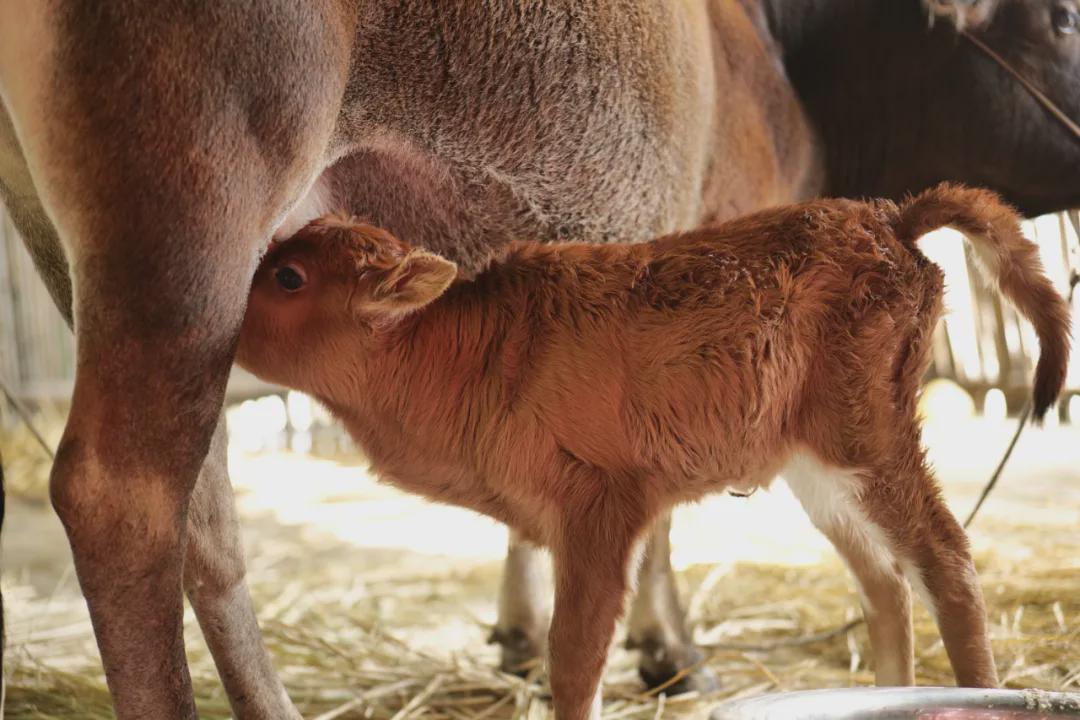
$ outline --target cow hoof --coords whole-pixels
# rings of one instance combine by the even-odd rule
[[[495,628],[488,639],[488,644],[497,644],[501,646],[501,651],[499,669],[504,672],[524,678],[528,677],[541,667],[544,650],[543,644],[536,636],[518,628],[507,629]]]
[[[629,643],[630,647],[641,649],[641,658],[639,666],[639,676],[650,690],[661,688],[660,692],[669,696],[674,696],[694,691],[703,694],[712,693],[719,689],[719,682],[714,672],[703,663],[704,656],[699,649],[691,645],[667,647],[655,641],[648,640],[638,643]]]

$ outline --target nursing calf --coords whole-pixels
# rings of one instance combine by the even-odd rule
[[[920,444],[916,399],[942,303],[942,274],[913,244],[922,234],[946,224],[963,231],[1004,296],[1033,322],[1042,346],[1033,390],[1036,415],[1044,414],[1063,384],[1068,354],[1068,308],[1041,271],[1035,247],[1020,235],[1017,216],[990,192],[941,185],[898,207],[890,202],[817,201],[769,210],[718,226],[642,244],[605,245],[517,243],[473,278],[459,278],[454,264],[370,226],[346,219],[320,219],[271,251],[256,274],[237,360],[258,376],[314,394],[339,416],[382,477],[405,490],[488,514],[553,550],[557,598],[550,635],[551,681],[557,715],[563,720],[583,718],[595,711],[606,653],[624,602],[637,545],[653,522],[674,505],[727,489],[763,486],[781,471],[815,523],[837,546],[858,580],[881,685],[913,683],[909,581],[934,611],[959,684],[991,687],[998,681],[986,631],[984,605],[963,531],[945,506]]]

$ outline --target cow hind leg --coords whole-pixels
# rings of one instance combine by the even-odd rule
[[[521,538],[516,532],[511,531],[508,550],[499,592],[497,619],[489,641],[501,645],[500,669],[506,672],[525,676],[543,659],[546,649],[546,641],[551,615],[551,591],[545,570],[549,559],[542,550]]]
[[[296,711],[286,697],[262,643],[257,622],[243,578],[244,568],[236,520],[235,507],[227,472],[225,425],[219,421],[210,450],[192,494],[188,518],[188,548],[185,560],[185,588],[213,654],[235,716],[241,720],[297,717]],[[0,181],[0,189],[13,218],[62,314],[70,321],[72,309],[70,305],[71,288],[56,232],[33,196],[4,192],[5,184]],[[0,524],[3,508],[0,496]]]
[[[239,720],[271,718],[283,720],[300,718],[272,666],[264,645],[245,579],[245,565],[234,499],[227,468],[227,436],[224,417],[220,417],[207,457],[193,491],[188,513],[188,533],[184,572],[184,586],[214,660],[234,714]]]
[[[640,650],[639,674],[649,688],[664,687],[664,693],[674,695],[689,691],[710,692],[719,687],[714,673],[702,664],[703,654],[693,643],[686,625],[685,614],[679,599],[674,572],[671,566],[669,536],[672,517],[667,513],[654,527],[648,538],[637,578],[637,586],[629,613],[627,647]]]
[[[69,536],[78,577],[89,608],[118,718],[180,718],[195,717],[183,646],[181,577],[187,532],[187,509],[199,469],[207,451],[222,400],[232,345],[243,307],[243,296],[230,297],[223,288],[239,279],[231,272],[251,270],[235,258],[226,273],[200,272],[200,284],[220,292],[200,308],[160,287],[143,307],[154,320],[153,328],[114,306],[100,318],[95,316],[106,294],[117,288],[95,271],[76,276],[76,314],[78,365],[71,410],[52,473],[50,488],[54,506]],[[103,267],[123,261],[113,256]]]
[[[218,420],[254,257],[255,223],[248,227],[226,224],[229,240],[213,234],[220,229],[192,218],[193,236],[182,237],[186,253],[198,245],[198,235],[218,241],[195,255],[215,259],[178,268],[178,277],[158,276],[149,288],[116,270],[133,254],[103,239],[108,258],[75,261],[77,368],[72,406],[51,477],[51,497],[71,543],[77,575],[88,605],[118,718],[194,718],[194,707],[184,651],[182,617],[185,552],[194,552],[193,563],[205,563],[205,538],[191,534],[189,508],[203,509],[194,493]],[[188,576],[212,581],[193,593],[200,622],[236,621],[239,627],[212,627],[207,636],[218,660],[224,659],[223,678],[242,719],[280,717],[280,713],[257,711],[262,705],[288,707],[273,684],[274,698],[236,697],[247,690],[234,681],[235,655],[256,656],[261,648],[251,638],[258,633],[241,582],[230,582],[195,565]],[[166,238],[141,250],[142,272],[148,272],[146,258],[158,253],[174,239]],[[239,614],[219,614],[221,591],[231,593]],[[220,636],[247,640],[246,650],[231,647],[223,656]],[[266,667],[255,670],[261,678],[272,672]]]

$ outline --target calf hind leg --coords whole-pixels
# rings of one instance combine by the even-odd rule
[[[958,685],[968,687],[997,687],[998,678],[989,638],[985,603],[972,559],[966,534],[941,497],[939,488],[921,459],[900,477],[890,479],[886,476],[869,487],[863,499],[867,514],[896,540],[904,572],[935,618]],[[906,490],[903,506],[899,508],[895,489],[898,485]]]
[[[903,573],[934,614],[959,686],[994,687],[998,681],[987,630],[985,606],[964,532],[946,506],[918,448],[903,448],[895,455],[908,460],[863,473],[827,467],[813,460],[801,459],[785,470],[784,476],[819,528],[824,529],[848,561],[859,580],[877,665],[879,684],[912,683],[911,636],[908,591],[897,575]],[[917,432],[893,434],[900,440],[919,437]]]
[[[868,519],[860,506],[858,490],[861,479],[853,471],[827,466],[808,456],[799,456],[782,474],[817,529],[830,540],[854,576],[859,592],[860,602],[868,628],[874,662],[876,684],[882,686],[906,686],[914,684],[914,669],[910,590],[883,530]]]

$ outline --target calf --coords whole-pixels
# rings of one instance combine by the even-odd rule
[[[942,303],[942,274],[913,244],[924,233],[947,224],[963,231],[1003,295],[1034,323],[1042,348],[1034,385],[1034,412],[1041,417],[1061,389],[1068,361],[1068,308],[1041,270],[1035,247],[1021,235],[1016,214],[989,192],[945,185],[898,206],[890,202],[817,201],[769,210],[721,225],[640,244],[609,245],[517,243],[474,277],[462,279],[451,261],[411,247],[380,229],[347,219],[320,219],[268,253],[255,278],[236,358],[255,375],[311,393],[342,419],[378,474],[401,488],[490,515],[554,552],[557,602],[550,634],[551,682],[557,716],[569,720],[596,713],[604,659],[623,605],[636,546],[653,521],[673,506],[723,489],[763,487],[781,470],[814,522],[832,540],[855,574],[869,625],[879,684],[914,682],[907,578],[934,612],[959,684],[991,687],[998,681],[986,631],[984,607],[964,533],[943,502],[921,447],[916,399]]]

